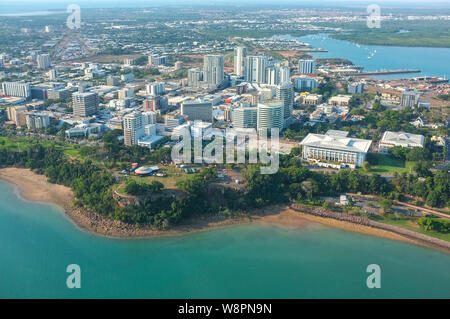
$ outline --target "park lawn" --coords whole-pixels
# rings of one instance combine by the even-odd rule
[[[417,222],[416,220],[408,218],[393,219],[389,218],[379,218],[381,219],[376,219],[376,221],[400,227],[417,232],[419,233],[450,242],[450,233],[441,233],[434,231],[427,231],[423,230]]]
[[[37,142],[45,146],[49,146],[51,143],[55,144],[55,148],[62,151],[66,154],[74,157],[83,158],[79,153],[79,149],[75,145],[68,143],[58,142],[54,142],[32,138],[24,137],[16,137],[12,138],[6,137],[0,137],[0,149],[6,148],[11,151],[13,151],[24,150],[34,146]]]
[[[169,176],[164,177],[150,176],[142,177],[130,175],[128,179],[133,179],[140,183],[145,183],[149,184],[154,181],[157,181],[163,184],[165,189],[174,189],[178,190],[178,187],[175,185],[177,181],[187,175],[187,174],[181,171],[181,169],[171,166],[167,167],[162,167],[160,172],[167,174]],[[126,183],[122,183],[117,189],[118,193],[125,194],[124,188]]]
[[[413,168],[413,162],[410,162],[398,159],[393,158],[387,155],[379,154],[370,154],[371,160],[371,167],[369,172],[373,173],[382,174],[387,174],[391,175],[395,172],[399,173],[408,172],[412,172]]]

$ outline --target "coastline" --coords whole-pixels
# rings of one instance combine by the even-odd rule
[[[26,200],[56,205],[61,208],[68,219],[78,228],[89,233],[110,238],[131,239],[174,236],[238,225],[253,223],[289,228],[300,229],[312,224],[319,224],[344,230],[387,239],[400,241],[422,246],[438,249],[435,245],[408,237],[389,231],[343,221],[306,214],[296,211],[285,205],[277,205],[251,211],[247,216],[232,218],[226,218],[222,215],[215,215],[206,217],[200,216],[187,220],[184,224],[175,226],[168,230],[160,230],[149,227],[140,227],[129,225],[119,221],[105,218],[95,213],[87,212],[73,205],[74,197],[72,190],[65,186],[49,183],[44,175],[38,175],[29,169],[9,167],[0,169],[0,179],[16,186],[19,191],[18,196]]]

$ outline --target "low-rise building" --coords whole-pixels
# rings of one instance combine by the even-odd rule
[[[362,167],[363,162],[366,160],[366,156],[372,142],[373,141],[354,138],[347,136],[348,132],[342,131],[330,131],[325,134],[315,134],[311,133],[306,136],[300,144],[303,146],[303,151],[302,155],[305,160],[323,167],[341,168],[350,167],[348,168]]]
[[[413,147],[424,147],[425,141],[425,137],[422,135],[408,133],[402,132],[396,132],[386,131],[383,135],[379,143],[379,153],[387,153],[389,148],[397,146],[412,148]]]

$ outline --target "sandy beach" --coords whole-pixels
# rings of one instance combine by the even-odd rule
[[[138,227],[114,220],[105,218],[97,214],[84,211],[73,206],[74,196],[72,190],[66,186],[48,183],[46,177],[35,173],[28,169],[16,168],[1,168],[0,173],[0,179],[11,183],[17,186],[19,191],[18,195],[27,200],[54,204],[60,206],[66,214],[80,229],[107,237],[120,238],[143,238],[167,236],[182,235],[188,233],[235,225],[251,223],[257,223],[282,227],[301,229],[313,223],[317,223],[349,231],[426,246],[434,247],[424,242],[411,239],[389,231],[332,219],[315,216],[295,211],[284,205],[278,205],[252,211],[247,216],[232,218],[226,218],[221,215],[208,216],[185,221],[184,225],[177,225],[168,230],[159,230],[148,227]]]

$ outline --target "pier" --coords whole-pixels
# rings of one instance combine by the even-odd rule
[[[422,71],[418,69],[404,69],[402,70],[386,70],[372,71],[356,73],[353,73],[350,75],[355,76],[359,76],[378,75],[399,74],[414,73],[419,73]]]

